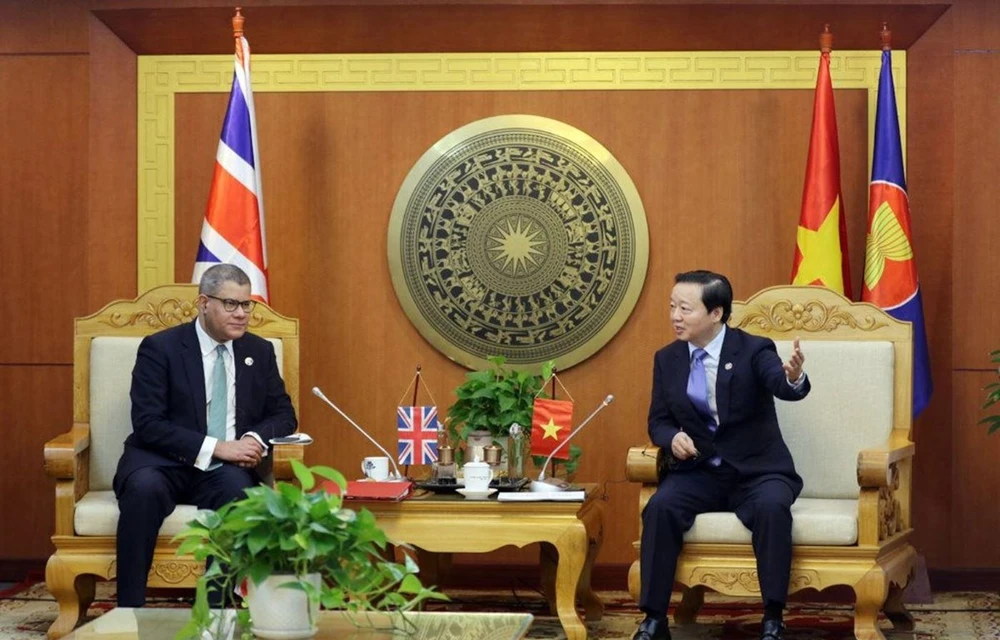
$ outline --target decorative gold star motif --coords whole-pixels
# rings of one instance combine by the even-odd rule
[[[545,244],[545,240],[537,238],[541,233],[532,220],[518,217],[515,227],[510,220],[506,220],[506,228],[498,227],[489,238],[492,245],[488,249],[501,271],[515,275],[528,272],[529,266],[536,266],[538,262],[536,258],[544,253],[536,247]]]
[[[558,441],[558,433],[563,427],[554,423],[554,421],[551,417],[547,424],[541,425],[545,432],[542,439],[552,438]]]

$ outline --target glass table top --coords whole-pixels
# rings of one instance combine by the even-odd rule
[[[518,640],[526,634],[533,621],[533,615],[526,613],[412,612],[404,615],[379,613],[347,614],[341,611],[321,611],[315,640],[396,640],[404,638],[418,640]],[[187,622],[190,616],[190,609],[182,608],[116,608],[65,636],[65,640],[173,640],[175,635]],[[239,639],[239,631],[227,637]]]

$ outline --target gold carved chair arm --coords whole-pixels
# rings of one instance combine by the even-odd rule
[[[44,448],[44,468],[47,475],[56,479],[55,508],[56,512],[55,535],[74,535],[73,516],[75,505],[89,489],[89,462],[90,428],[88,423],[74,423],[71,429],[47,442]]]
[[[627,481],[646,484],[658,484],[666,465],[665,454],[658,446],[651,444],[637,447],[631,447],[628,451],[626,462],[626,477]]]
[[[916,449],[905,430],[894,430],[885,446],[859,451],[857,473],[860,490],[858,509],[858,541],[860,546],[877,546],[883,544],[898,533],[908,530],[910,526],[910,494],[911,462]]]
[[[56,437],[46,443],[44,447],[44,468],[47,475],[58,480],[69,480],[78,479],[86,483],[87,479],[85,475],[81,477],[80,463],[84,453],[90,446],[90,431],[89,424],[83,423],[75,423],[71,430]]]
[[[897,463],[912,457],[915,451],[914,443],[909,440],[905,431],[895,430],[884,447],[866,449],[859,452],[857,471],[859,486],[873,488],[888,487],[893,484],[893,469]]]
[[[277,444],[273,446],[273,472],[275,480],[290,480],[294,479],[290,461],[294,459],[302,462],[304,458],[304,446],[292,444]]]

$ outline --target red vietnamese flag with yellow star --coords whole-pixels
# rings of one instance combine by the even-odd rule
[[[571,401],[536,398],[534,401],[531,432],[531,455],[548,456],[561,443],[566,440],[571,430],[573,406]],[[568,459],[570,454],[569,447],[564,447],[552,457],[556,459]]]
[[[840,183],[839,148],[834,101],[830,72],[829,33],[824,33],[828,38],[823,44],[815,92],[813,119],[796,247],[791,277],[792,284],[825,286],[848,297],[852,297],[848,258],[846,225]]]

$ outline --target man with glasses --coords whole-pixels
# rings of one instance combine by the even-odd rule
[[[221,264],[209,268],[200,279],[197,320],[144,337],[138,349],[130,393],[133,431],[127,438],[113,484],[120,511],[117,532],[117,604],[121,607],[143,607],[148,576],[159,528],[178,503],[193,504],[200,508],[215,509],[244,496],[244,490],[258,483],[267,472],[267,441],[294,433],[298,421],[278,369],[274,349],[270,342],[246,332],[254,305],[249,277],[235,265]]]

